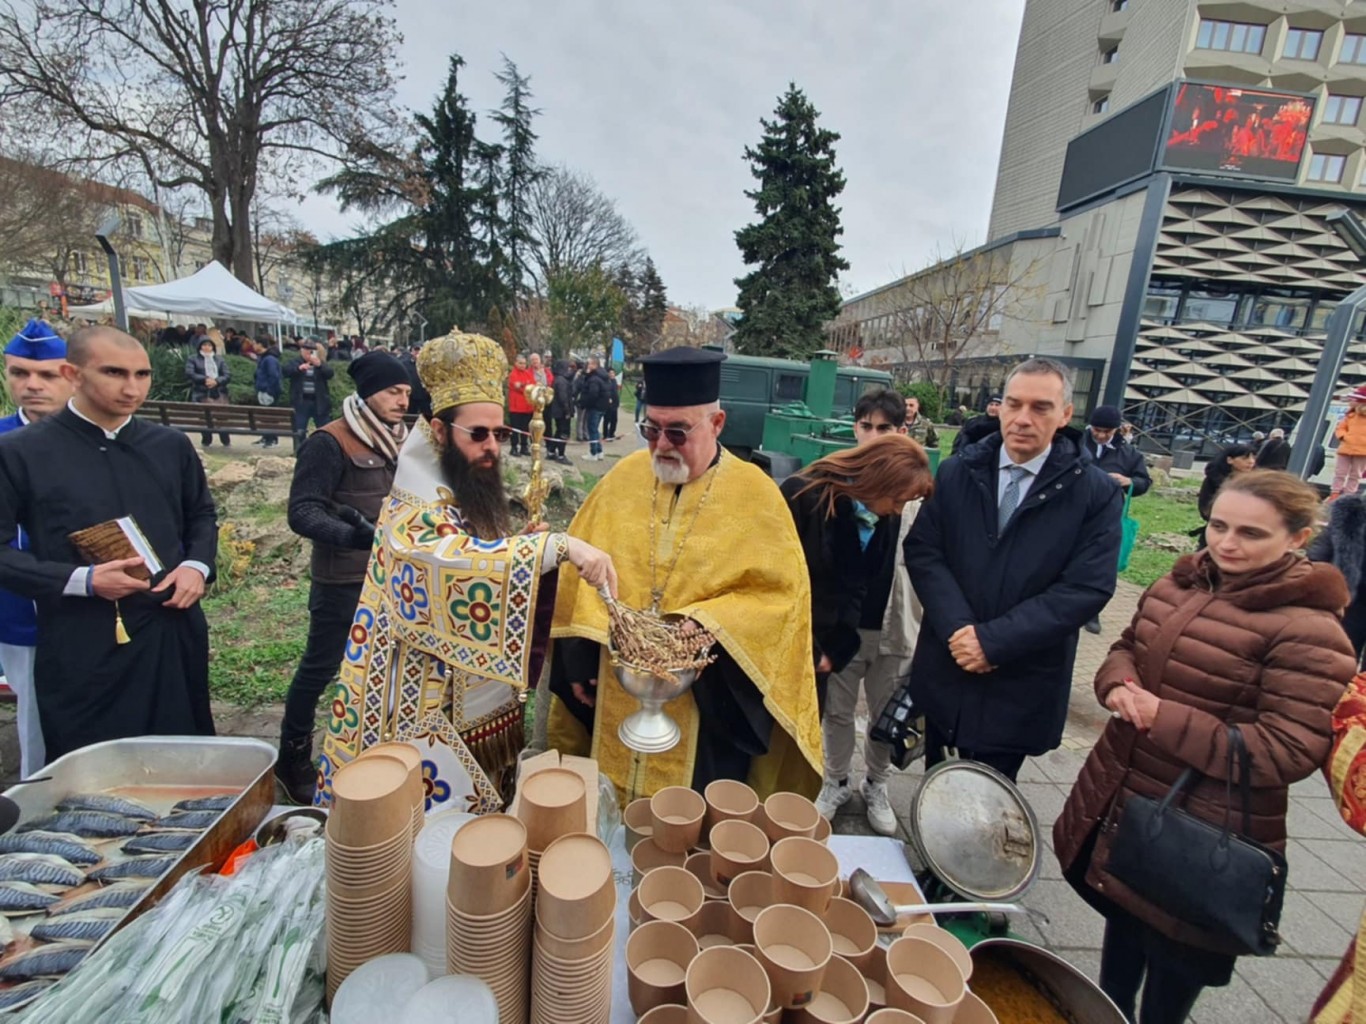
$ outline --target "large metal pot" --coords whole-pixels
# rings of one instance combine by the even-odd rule
[[[1055,954],[1023,941],[1007,938],[986,938],[975,944],[970,951],[975,965],[987,958],[1002,957],[1022,969],[1045,991],[1073,1024],[1126,1024],[1124,1016],[1100,988],[1080,971]]]

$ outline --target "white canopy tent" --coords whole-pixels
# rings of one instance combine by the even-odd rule
[[[216,261],[212,261],[193,275],[160,285],[124,288],[124,300],[130,315],[139,315],[135,311],[147,311],[144,315],[157,317],[169,314],[186,314],[258,321],[279,324],[296,322],[299,318],[294,311],[263,296],[239,280]],[[75,316],[103,316],[112,312],[112,298],[95,305],[70,307],[69,312]]]

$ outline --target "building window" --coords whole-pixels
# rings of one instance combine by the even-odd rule
[[[1107,65],[1117,63],[1119,59],[1119,47],[1115,46],[1110,48],[1102,53],[1101,62]]]
[[[1170,320],[1176,318],[1180,302],[1182,289],[1180,284],[1153,281],[1149,284],[1142,310],[1142,316],[1146,318]]]
[[[1232,22],[1202,20],[1197,33],[1196,49],[1202,49],[1241,52],[1259,54],[1263,47],[1266,29],[1261,25]]]
[[[1346,157],[1339,155],[1315,153],[1310,160],[1306,181],[1336,183],[1341,182],[1345,167]]]
[[[140,215],[134,214],[129,214],[127,219],[128,223],[128,235],[133,238],[138,239],[142,239],[144,230],[143,221]]]
[[[134,280],[144,280],[148,278],[147,269],[147,261],[141,257],[134,257],[132,260],[132,268]]]
[[[87,273],[87,262],[86,253],[79,251],[72,251],[70,259],[71,269],[75,272],[83,275]]]
[[[1192,287],[1187,296],[1181,312],[1181,317],[1186,320],[1197,320],[1226,325],[1238,322],[1237,312],[1240,302],[1239,292],[1210,282],[1206,287]]]
[[[1358,64],[1366,64],[1366,35],[1349,33],[1344,36],[1339,57],[1339,63]]]
[[[1123,12],[1129,8],[1129,0],[1112,0],[1111,5],[1111,10],[1116,13]]]
[[[1359,118],[1362,105],[1362,97],[1330,95],[1324,100],[1322,123],[1329,124],[1355,125]]]
[[[196,260],[195,265],[196,271],[203,270],[206,264],[204,260]]]
[[[1091,106],[1091,112],[1094,114],[1103,114],[1107,113],[1110,107],[1110,98],[1108,94],[1094,101]]]
[[[1318,30],[1292,28],[1288,30],[1282,55],[1284,59],[1298,59],[1312,61],[1317,59],[1322,41],[1323,33]]]

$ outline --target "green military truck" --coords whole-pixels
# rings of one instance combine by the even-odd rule
[[[812,364],[791,360],[731,354],[721,366],[720,403],[727,417],[720,440],[725,447],[742,458],[751,459],[763,443],[766,417],[781,408],[804,402],[817,417],[848,418],[858,397],[871,388],[892,387],[892,376],[884,371],[853,366],[839,367],[835,375],[833,400],[828,408],[820,408],[824,403],[807,392]]]

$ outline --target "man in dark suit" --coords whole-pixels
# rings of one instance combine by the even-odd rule
[[[1280,428],[1274,428],[1270,433],[1267,439],[1258,451],[1256,461],[1256,468],[1263,469],[1287,470],[1292,448],[1285,438],[1285,431]]]
[[[1065,723],[1079,628],[1106,605],[1115,588],[1121,529],[1122,490],[1082,454],[1082,436],[1068,426],[1073,413],[1071,372],[1048,358],[1032,358],[1016,367],[1007,380],[998,431],[967,447],[940,467],[934,495],[925,502],[904,544],[905,563],[924,608],[924,619],[910,674],[912,697],[927,719],[927,765],[943,760],[947,746],[1014,779],[1025,758],[1057,747]]]

